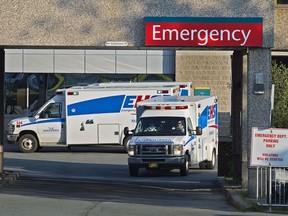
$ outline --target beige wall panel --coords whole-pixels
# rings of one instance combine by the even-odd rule
[[[116,73],[115,68],[115,54],[110,54],[112,55],[86,55],[86,64],[85,73]]]
[[[146,55],[137,55],[139,56],[131,55],[119,55],[117,58],[116,65],[116,69],[117,73],[142,74],[146,74]]]
[[[5,72],[9,73],[13,72],[17,73],[21,73],[23,70],[23,62],[22,53],[18,54],[9,53],[8,55],[6,52],[5,59]]]
[[[84,68],[85,63],[84,58],[84,50],[55,50],[55,65],[54,72],[57,73],[84,73],[85,71],[85,66]]]
[[[32,54],[30,55],[24,55],[24,60],[23,71],[25,71],[25,73],[53,73],[53,54],[50,55]]]

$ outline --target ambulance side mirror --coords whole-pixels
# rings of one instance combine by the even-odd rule
[[[126,127],[124,129],[124,135],[127,136],[130,134],[129,132],[129,128],[127,127]]]
[[[196,135],[202,135],[202,128],[198,126],[196,128]]]

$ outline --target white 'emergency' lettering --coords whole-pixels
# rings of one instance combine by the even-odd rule
[[[174,29],[162,29],[161,30],[160,25],[153,25],[153,30],[152,37],[153,35],[153,40],[158,41],[164,40],[175,41],[183,40],[184,41],[190,41],[188,40],[194,41],[194,40],[198,41],[198,45],[202,46],[206,45],[210,41],[208,40],[217,41],[222,41],[226,40],[228,41],[232,40],[235,41],[239,41],[242,43],[239,45],[243,46],[245,45],[251,33],[251,30],[246,31],[244,30],[236,29],[232,31],[231,31],[227,29],[219,30],[215,29],[211,30],[203,29],[199,30],[193,29],[183,29],[179,31],[180,30]]]

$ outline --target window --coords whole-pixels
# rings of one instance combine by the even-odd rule
[[[55,102],[57,103],[52,103],[47,106],[45,110],[43,110],[41,114],[40,113],[41,118],[61,118],[62,108],[62,104],[59,102]]]
[[[188,131],[193,131],[193,127],[192,122],[190,118],[188,118],[187,121],[188,127]]]
[[[76,85],[89,84],[105,82],[117,82],[121,81],[124,82],[153,81],[175,81],[175,74],[103,74],[77,74],[71,73],[61,74],[53,73],[55,74],[33,73],[5,73],[5,90],[6,94],[5,103],[5,114],[13,115],[28,114],[37,110],[45,103],[47,99],[55,95],[55,90],[63,87]]]
[[[278,6],[288,6],[288,0],[274,0],[275,4]]]
[[[170,135],[182,136],[186,134],[186,125],[185,118],[181,117],[144,117],[139,120],[135,130],[135,135],[138,136],[145,136],[149,135],[158,136],[172,136]]]
[[[19,115],[28,114],[37,110],[45,103],[47,99],[55,95],[55,90],[59,88],[63,85],[64,81],[64,77],[60,74],[44,74],[39,73],[35,74],[25,73],[5,73],[5,91],[6,95],[5,104],[5,114],[14,115]]]
[[[287,56],[272,56],[272,60],[276,62],[278,64],[282,64],[286,66],[287,68],[288,66],[288,60]]]

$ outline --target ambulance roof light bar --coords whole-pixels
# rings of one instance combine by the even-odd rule
[[[77,91],[71,91],[67,92],[67,95],[71,96],[72,95],[79,95],[79,92]]]
[[[169,92],[169,90],[157,90],[157,94],[168,94]]]
[[[181,106],[181,105],[172,106],[168,105],[161,105],[149,106],[145,105],[144,108],[144,109],[157,110],[179,110],[188,109],[188,105]]]
[[[182,84],[178,86],[181,88],[186,88],[188,86],[186,85]]]

